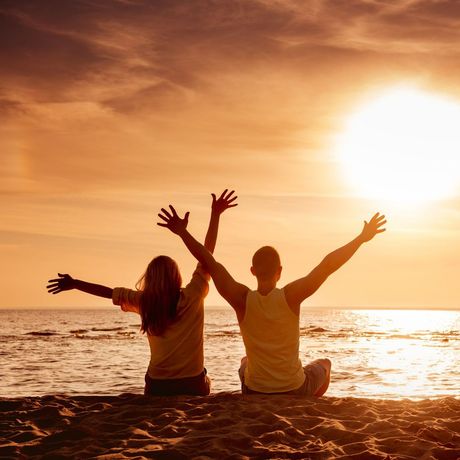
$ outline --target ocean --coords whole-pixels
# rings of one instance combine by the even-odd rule
[[[414,399],[460,396],[460,311],[426,310],[352,310],[317,308],[303,308],[300,321],[300,356],[303,363],[322,357],[328,357],[332,362],[332,379],[327,395],[341,397],[357,397],[391,399],[409,398]],[[116,395],[129,392],[142,393],[149,354],[147,339],[139,331],[139,317],[131,313],[124,313],[114,307],[109,309],[0,310],[0,397],[40,396],[49,394],[86,395]],[[229,308],[207,308],[205,315],[205,365],[213,382],[212,392],[239,390],[240,385],[237,372],[244,349],[234,312]]]

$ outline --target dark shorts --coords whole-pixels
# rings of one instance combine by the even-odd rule
[[[207,374],[206,368],[202,373],[197,376],[177,379],[152,379],[146,372],[145,379],[145,383],[144,394],[147,395],[164,396],[181,395],[191,395],[204,396],[209,395],[210,391],[211,382]]]
[[[244,370],[246,363],[243,358],[241,367],[239,373],[241,382],[242,394],[262,394],[285,395],[312,396],[324,385],[328,378],[328,371],[320,363],[321,360],[316,360],[303,367],[305,378],[304,383],[299,388],[285,392],[271,393],[264,393],[253,390],[246,386],[244,382]]]

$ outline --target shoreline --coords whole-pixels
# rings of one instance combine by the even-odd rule
[[[416,306],[340,306],[318,306],[302,305],[301,310],[328,310],[371,311],[378,311],[382,310],[395,311],[451,311],[460,312],[460,306],[455,307],[451,307]],[[105,306],[23,306],[16,307],[6,306],[0,306],[0,311],[57,311],[66,310],[70,311],[101,310],[114,310],[114,305],[108,306],[104,305]],[[228,305],[205,305],[205,310],[227,310],[232,311],[232,307]]]
[[[457,459],[460,455],[460,399],[449,397],[416,401],[408,399],[396,400],[326,397],[317,399],[288,396],[242,395],[238,392],[221,392],[205,397],[148,397],[138,394],[125,393],[117,396],[84,396],[50,395],[38,397],[0,398],[0,458],[43,458],[43,456],[77,458],[189,458],[199,457],[220,458],[294,458],[414,459],[427,458]]]

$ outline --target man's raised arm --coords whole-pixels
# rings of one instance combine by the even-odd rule
[[[169,205],[170,211],[162,208],[158,216],[164,221],[156,224],[167,228],[171,231],[181,237],[184,243],[193,256],[204,266],[213,279],[218,291],[229,303],[235,310],[240,321],[244,312],[246,296],[249,289],[245,286],[235,281],[222,264],[218,263],[210,252],[191,235],[187,230],[189,212],[186,212],[184,218],[180,218],[173,206]]]
[[[386,223],[385,216],[376,213],[369,222],[364,221],[364,226],[362,232],[357,237],[347,244],[327,255],[320,264],[316,267],[306,276],[288,284],[284,289],[287,302],[291,307],[296,309],[300,306],[301,302],[313,294],[324,282],[329,276],[347,262],[355,253],[362,244],[369,241],[378,234],[385,231],[383,227]]]

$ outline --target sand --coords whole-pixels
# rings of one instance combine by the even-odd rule
[[[0,399],[0,458],[98,458],[102,459],[147,458],[230,458],[393,459],[460,459],[460,400],[455,398],[415,401],[406,400],[398,401],[327,397],[316,399],[287,396],[245,396],[235,393],[218,393],[207,397],[147,397],[131,394],[116,396],[54,396]]]

